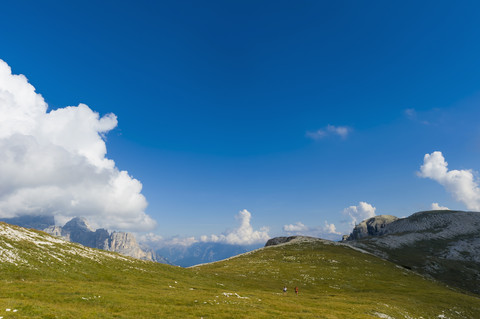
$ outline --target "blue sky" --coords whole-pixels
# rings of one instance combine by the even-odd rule
[[[238,227],[234,215],[245,209],[251,213],[253,230],[267,225],[271,236],[285,234],[283,226],[300,222],[311,232],[333,222],[341,233],[349,230],[347,208],[365,202],[376,208],[374,213],[406,216],[417,211],[430,209],[432,203],[463,210],[474,208],[477,202],[476,173],[480,168],[480,129],[477,124],[480,113],[480,40],[479,4],[475,2],[417,1],[167,1],[12,1],[3,4],[0,16],[0,58],[10,66],[14,74],[24,74],[53,110],[84,103],[102,116],[111,112],[117,116],[118,125],[106,134],[107,158],[114,160],[117,167],[142,183],[142,193],[148,202],[145,213],[158,223],[153,232],[164,237],[219,234]],[[444,176],[419,174],[425,155],[440,151],[451,169],[473,173],[472,197],[463,197],[455,190],[463,188]]]

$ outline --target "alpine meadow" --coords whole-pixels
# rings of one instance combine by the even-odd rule
[[[224,261],[187,268],[183,268],[135,259],[66,242],[44,233],[0,223],[1,276],[0,295],[0,317],[9,318],[157,318],[165,317],[200,318],[454,318],[475,318],[480,311],[480,301],[477,296],[452,289],[389,262],[339,243],[306,237],[298,237],[289,242],[256,250]],[[288,287],[286,295],[281,291],[284,285]],[[298,295],[294,293],[294,286],[300,287]]]
[[[0,319],[33,318],[111,318],[274,319],[278,318],[321,319],[480,319],[480,1],[422,0],[385,1],[381,0],[100,0],[19,0],[0,3]]]

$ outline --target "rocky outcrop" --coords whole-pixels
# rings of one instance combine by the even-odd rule
[[[63,227],[55,225],[55,221],[53,216],[39,216],[27,215],[22,217],[6,218],[0,219],[2,221],[14,225],[26,228],[31,228],[43,231],[51,235],[62,238],[67,241],[78,243],[88,247],[100,249],[114,252],[140,259],[160,262],[161,263],[169,263],[166,259],[158,255],[151,250],[141,248],[137,242],[133,234],[124,232],[116,232],[110,233],[105,229],[94,229],[90,226],[85,218],[76,217],[67,222]]]
[[[300,243],[313,242],[317,242],[321,241],[321,242],[330,244],[333,243],[332,241],[314,237],[309,236],[297,235],[299,236],[278,237],[272,238],[268,240],[264,247],[273,246],[288,243]]]
[[[89,226],[85,218],[76,217],[66,223],[63,227],[59,226],[51,226],[43,230],[47,233],[54,236],[60,237],[68,241],[79,243],[85,246],[114,252],[140,259],[155,261],[160,261],[153,252],[143,250],[138,244],[133,234],[124,232],[114,232],[110,233],[105,229],[97,229],[95,230]]]
[[[480,213],[476,212],[452,211],[443,210],[441,211],[428,211],[415,213],[409,217],[395,220],[387,223],[370,223],[372,219],[366,220],[356,227],[346,242],[349,245],[360,248],[404,267],[444,282],[449,285],[465,289],[480,294]]]
[[[88,247],[103,249],[108,250],[106,247],[110,236],[107,230],[103,229],[99,229],[95,230],[89,226],[85,218],[76,217],[71,220],[65,224],[61,230],[61,236],[67,240],[81,244]],[[47,228],[46,232],[49,233]]]
[[[42,230],[49,234],[56,237],[62,237],[62,227],[60,226],[51,226]],[[68,238],[63,238],[66,239],[67,241],[71,241],[70,240],[69,236]]]
[[[351,234],[345,240],[355,240],[363,238],[370,236],[379,236],[385,233],[388,227],[386,226],[399,219],[397,217],[390,215],[379,215],[363,221],[359,224],[355,226]]]
[[[265,245],[265,247],[278,245],[281,244],[289,242],[294,239],[298,237],[299,236],[290,236],[288,237],[277,237],[269,239]]]
[[[153,260],[158,261],[154,257],[153,252],[149,251],[145,251],[141,249],[136,240],[134,235],[130,233],[122,232],[113,232],[104,243],[105,250],[117,252],[121,254],[133,257],[138,259],[149,260]]]
[[[198,242],[188,246],[179,245],[171,246],[166,246],[156,250],[157,256],[163,256],[171,264],[183,267],[188,267],[200,264],[208,263],[229,258],[261,247],[261,245],[234,245],[221,243],[203,242]]]

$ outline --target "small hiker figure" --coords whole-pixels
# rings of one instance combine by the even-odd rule
[[[295,288],[295,292],[298,297],[298,294],[299,290],[297,286]]]
[[[284,296],[287,292],[287,288],[288,287],[284,286],[283,290]]]

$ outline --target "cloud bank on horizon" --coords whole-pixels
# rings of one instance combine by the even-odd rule
[[[354,226],[364,220],[376,216],[375,211],[377,209],[367,202],[359,202],[358,206],[353,205],[346,208],[341,213],[348,218],[347,224],[347,228],[337,229],[337,226],[333,223],[329,223],[325,221],[323,226],[307,226],[300,222],[293,224],[288,224],[283,226],[283,231],[289,235],[301,235],[317,237],[334,240],[338,240],[342,234],[350,233]]]
[[[239,226],[232,230],[219,235],[213,234],[208,236],[203,234],[200,238],[190,237],[176,237],[165,239],[161,236],[151,233],[140,237],[140,241],[152,247],[177,246],[188,246],[200,242],[208,243],[209,242],[245,246],[259,244],[263,244],[271,238],[268,233],[269,229],[267,227],[263,227],[258,230],[254,230],[251,224],[251,213],[245,209],[238,213],[235,217],[239,222]]]
[[[478,183],[475,179],[472,170],[449,170],[448,165],[441,151],[436,151],[429,154],[425,154],[424,158],[424,162],[418,173],[417,171],[418,176],[425,178],[429,178],[441,184],[454,198],[456,200],[464,204],[470,210],[480,211],[480,188],[478,187]],[[434,204],[433,202],[432,206],[440,209],[444,209],[447,207],[442,207]]]
[[[142,187],[141,182],[131,177],[127,171],[122,171],[117,168],[114,161],[106,157],[107,152],[104,135],[117,126],[117,118],[113,113],[101,117],[84,104],[48,111],[48,106],[43,98],[23,75],[14,75],[6,62],[0,59],[0,154],[0,217],[6,218],[27,215],[50,215],[56,218],[57,223],[62,223],[75,216],[85,217],[95,225],[103,228],[133,231],[142,231],[151,230],[157,223],[145,213],[147,201],[141,193]]]

